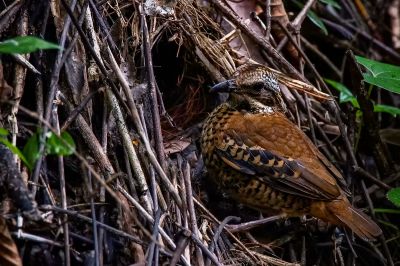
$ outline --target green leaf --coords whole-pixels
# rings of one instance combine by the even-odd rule
[[[399,115],[400,115],[400,108],[398,108],[393,106],[378,104],[376,105],[374,105],[374,112],[383,112],[388,113],[394,116]]]
[[[367,72],[363,74],[364,80],[369,83],[395,93],[400,93],[400,67],[389,64],[379,62],[372,60],[359,56],[355,56],[358,63],[364,66],[367,70]]]
[[[22,152],[26,158],[27,162],[28,160],[28,165],[30,165],[30,170],[34,166],[39,157],[39,135],[37,132],[30,137],[24,147]]]
[[[33,36],[18,36],[18,37],[0,42],[0,53],[12,54],[13,53],[21,54],[30,53],[36,51],[40,49],[62,49],[62,47]]]
[[[7,136],[9,134],[8,130],[7,130],[4,128],[0,128],[0,136]]]
[[[400,210],[398,209],[392,209],[380,208],[376,208],[375,207],[374,212],[379,213],[387,213],[396,214],[400,214]]]
[[[341,8],[341,6],[334,0],[321,0],[319,1],[328,5],[330,5],[340,10]]]
[[[1,137],[0,138],[0,143],[2,143],[7,147],[9,148],[11,152],[18,156],[31,171],[32,167],[32,166],[20,150],[14,145],[6,139]]]
[[[62,131],[61,136],[59,136],[51,132],[49,132],[46,143],[46,153],[52,155],[67,156],[73,154],[75,150],[75,144],[71,136],[68,132],[63,132]]]
[[[307,13],[307,16],[313,24],[314,24],[319,28],[322,30],[325,35],[328,35],[328,33],[327,29],[324,24],[322,20],[318,17],[316,13],[311,10],[310,9]],[[293,1],[299,8],[303,8],[304,6],[305,5],[296,0],[293,0]]]
[[[396,187],[398,188],[394,188],[388,191],[387,196],[387,197],[392,203],[398,207],[400,207],[400,187]]]
[[[6,136],[9,132],[3,128],[0,128],[0,142],[7,146],[11,151],[19,157],[31,171],[39,157],[39,146],[40,131],[32,135],[28,140],[24,147],[22,152],[5,138],[1,135]],[[51,132],[49,132],[46,137],[46,154],[65,156],[73,154],[75,150],[76,146],[71,136],[68,132],[62,132],[61,137]]]
[[[388,78],[381,76],[375,77],[371,75],[364,73],[363,76],[365,81],[371,84],[387,90],[395,93],[400,94],[400,76],[392,78]],[[397,73],[398,76],[400,73]]]
[[[320,28],[325,35],[328,35],[328,31],[323,22],[317,15],[316,13],[310,10],[307,12],[307,16],[313,24],[314,24],[319,28]]]
[[[350,90],[343,84],[339,82],[332,80],[328,79],[324,79],[327,83],[340,92],[339,99],[340,103],[351,102],[354,107],[359,108],[359,105],[357,100],[356,97],[354,97]]]
[[[346,94],[346,95],[353,96],[350,90],[343,84],[339,82],[332,80],[328,79],[324,79],[327,83],[340,92],[342,92]]]

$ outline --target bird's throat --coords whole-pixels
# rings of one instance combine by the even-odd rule
[[[285,107],[283,101],[279,101],[279,99],[272,97],[255,97],[243,94],[231,94],[229,100],[231,106],[238,110],[244,110],[250,113],[255,114],[271,114],[275,112],[285,112]]]

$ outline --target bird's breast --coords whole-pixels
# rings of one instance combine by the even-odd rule
[[[218,142],[222,132],[228,129],[231,118],[237,111],[233,109],[227,104],[222,104],[215,109],[209,116],[206,120],[203,126],[201,137],[201,148],[203,157],[207,168],[209,172],[214,172],[218,169],[223,169],[222,162],[220,162],[216,153],[216,147],[218,146]]]

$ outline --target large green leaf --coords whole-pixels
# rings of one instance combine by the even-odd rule
[[[55,155],[66,156],[73,154],[75,150],[75,144],[71,136],[68,132],[62,132],[60,136],[57,135],[51,132],[48,133],[46,144],[46,153],[51,155]]]
[[[11,150],[10,151],[19,157],[29,169],[32,169],[32,166],[20,150],[14,145],[5,138],[1,137],[0,138],[0,143],[2,143],[7,147]]]
[[[374,112],[383,112],[388,113],[394,116],[399,115],[400,115],[400,108],[399,108],[392,106],[380,104],[376,104],[375,106],[374,104]]]
[[[7,130],[4,128],[0,128],[0,136],[7,136],[9,134],[8,130]]]
[[[34,166],[37,160],[40,156],[39,149],[39,135],[40,134],[36,133],[29,138],[23,149],[23,154],[28,162],[28,164],[27,164],[30,169]]]
[[[40,156],[39,150],[39,146],[40,131],[34,134],[29,138],[24,147],[22,152],[5,138],[3,136],[7,136],[8,131],[0,127],[0,143],[3,143],[5,145],[24,162],[27,167],[31,170]],[[61,137],[51,132],[46,135],[46,154],[53,155],[67,156],[72,154],[75,152],[76,146],[74,141],[71,136],[68,132],[61,132]]]
[[[400,67],[384,63],[379,62],[372,60],[359,56],[355,56],[358,63],[364,66],[368,70],[363,75],[365,81],[371,84],[396,93],[400,93]]]
[[[21,54],[30,53],[36,51],[40,49],[62,49],[61,47],[57,45],[33,36],[19,36],[12,39],[9,39],[2,42],[0,42],[0,53],[12,54],[13,53]]]
[[[357,100],[353,95],[349,89],[343,84],[339,82],[333,80],[327,79],[325,79],[326,83],[327,83],[340,92],[340,94],[339,99],[340,103],[351,102],[354,107],[359,108],[359,104]],[[394,116],[399,115],[400,115],[400,108],[399,108],[392,106],[380,104],[374,104],[374,112],[383,112],[388,113]]]
[[[387,197],[392,203],[398,207],[400,207],[400,187],[396,187],[398,188],[394,188],[388,191],[387,196]]]
[[[327,83],[340,92],[339,99],[340,103],[351,102],[354,107],[359,108],[359,105],[357,100],[356,97],[354,97],[350,90],[343,84],[339,82],[332,80],[328,79],[324,79]]]

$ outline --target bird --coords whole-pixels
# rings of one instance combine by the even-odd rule
[[[240,66],[230,79],[214,85],[210,91],[214,93],[229,93],[227,101],[216,107],[205,120],[200,138],[200,145],[205,165],[211,179],[219,189],[241,204],[262,212],[282,215],[288,217],[312,216],[334,225],[350,228],[357,236],[368,241],[376,239],[382,232],[379,226],[369,217],[360,210],[352,206],[347,197],[350,193],[342,175],[332,163],[321,153],[304,132],[286,117],[287,110],[281,94],[279,83],[275,75],[262,65],[254,64]]]

